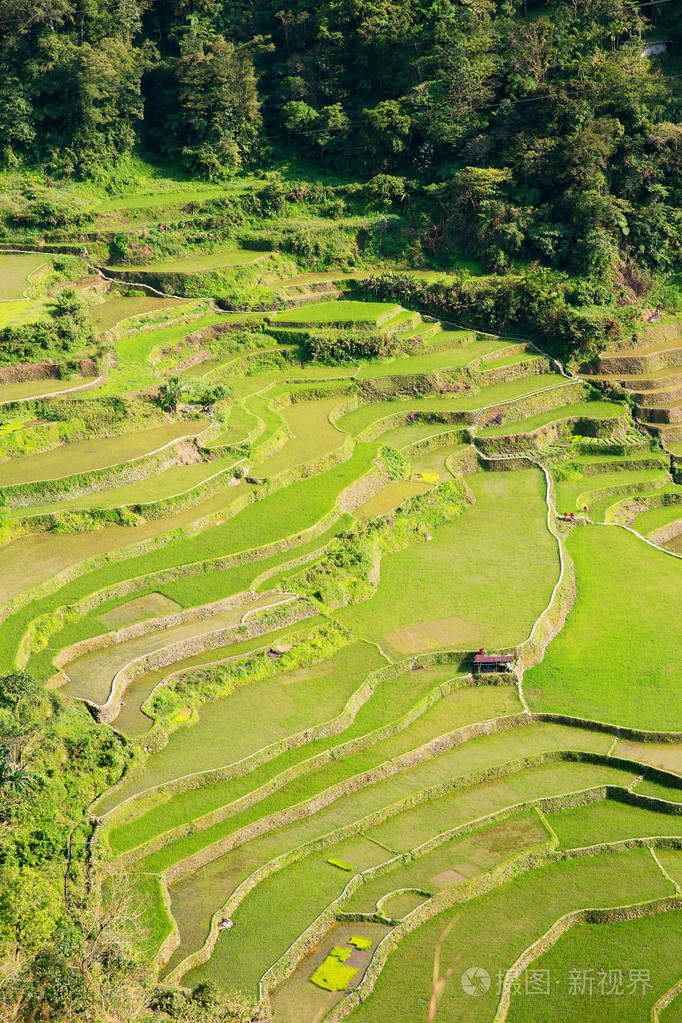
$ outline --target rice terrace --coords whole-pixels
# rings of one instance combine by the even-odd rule
[[[599,1],[419,5],[409,0],[363,5],[194,2],[0,0],[0,773],[0,1023],[341,1023],[680,1023],[682,1012],[682,155],[679,7]]]

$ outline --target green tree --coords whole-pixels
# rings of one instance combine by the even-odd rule
[[[210,177],[219,177],[238,168],[255,144],[258,129],[259,103],[251,48],[245,45],[237,46],[219,36],[206,40],[194,36],[188,42],[182,55],[170,65],[174,75],[173,96],[166,96],[167,106],[166,124],[171,142],[167,148],[179,152],[188,165]]]
[[[183,388],[180,379],[176,376],[172,376],[160,387],[158,396],[159,402],[164,409],[172,413],[176,411],[182,396]]]

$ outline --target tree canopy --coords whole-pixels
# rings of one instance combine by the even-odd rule
[[[317,168],[358,179],[388,173],[431,188],[436,231],[459,231],[470,250],[500,270],[519,257],[598,274],[620,253],[655,272],[669,270],[679,258],[682,233],[682,135],[679,80],[643,45],[652,32],[668,40],[672,52],[681,45],[682,33],[672,5],[641,8],[615,0],[351,0],[291,0],[288,5],[261,0],[0,0],[0,92],[0,159],[7,167],[42,161],[55,173],[87,174],[136,148],[215,179],[289,153]]]

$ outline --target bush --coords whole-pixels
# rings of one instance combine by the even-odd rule
[[[308,332],[305,341],[305,353],[308,360],[329,365],[337,365],[352,364],[361,359],[376,359],[389,357],[401,350],[402,344],[396,336],[386,331],[371,332],[367,331],[330,331]]]

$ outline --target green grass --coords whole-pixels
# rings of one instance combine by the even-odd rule
[[[238,988],[255,997],[260,977],[286,950],[295,939],[342,890],[347,881],[347,876],[319,858],[298,863],[277,873],[260,884],[234,914],[235,929],[222,932],[210,960],[190,971],[182,980],[191,987],[206,980],[216,980],[224,989]]]
[[[556,711],[646,729],[680,730],[677,700],[682,673],[682,638],[674,626],[674,609],[682,596],[682,564],[676,559],[650,547],[625,530],[616,527],[596,526],[575,529],[567,540],[568,551],[575,563],[577,582],[577,600],[562,631],[548,647],[543,662],[526,673],[524,688],[532,709]]]
[[[605,744],[582,733],[576,735],[561,727],[541,725],[530,730],[519,729],[480,739],[448,751],[378,782],[368,785],[349,795],[341,795],[327,808],[300,822],[296,829],[294,847],[301,843],[301,835],[318,836],[332,830],[331,821],[338,827],[359,820],[371,811],[384,808],[412,793],[485,766],[500,765],[530,754],[576,746],[599,749]],[[141,861],[147,871],[159,871],[225,837],[247,824],[313,796],[324,787],[337,784],[380,763],[427,741],[433,735],[441,734],[445,729],[434,730],[426,714],[417,724],[369,748],[317,769],[313,776],[305,775],[290,782],[256,805],[202,831],[177,839]],[[291,846],[283,844],[282,851]]]
[[[2,466],[2,486],[11,486],[44,480],[53,480],[72,475],[101,470],[143,457],[183,437],[195,437],[210,425],[210,421],[206,419],[171,422],[167,425],[110,437],[92,438],[63,445],[43,453],[12,460]]]
[[[58,394],[61,392],[73,390],[95,382],[95,378],[88,378],[75,377],[68,379],[57,379],[37,380],[4,384],[0,385],[0,403],[28,400],[46,395]]]
[[[682,912],[670,911],[660,915],[603,924],[581,924],[566,932],[551,949],[533,963],[531,969],[542,971],[550,980],[549,994],[527,995],[525,974],[521,980],[521,991],[513,997],[507,1019],[509,1023],[545,1023],[548,1019],[571,1023],[650,1023],[652,1004],[679,980],[682,954]],[[571,981],[571,976],[590,978],[584,987]],[[661,1017],[667,1023],[671,1017],[665,1011]],[[640,983],[634,982],[639,975]]]
[[[232,191],[245,186],[240,182],[231,182],[220,186],[196,185],[190,187],[166,189],[156,188],[152,191],[138,194],[124,195],[117,198],[100,201],[93,209],[93,213],[101,213],[124,210],[143,210],[157,206],[181,206],[186,204],[203,202],[213,198],[219,198],[225,195],[226,190]]]
[[[210,784],[198,789],[174,795],[167,793],[150,798],[151,808],[140,817],[112,829],[111,844],[117,853],[126,851],[173,827],[185,824],[197,817],[225,805],[291,767],[342,743],[367,734],[396,720],[451,673],[452,668],[426,669],[417,679],[409,676],[382,682],[358,712],[354,721],[344,731],[288,751],[251,772],[248,777]],[[312,672],[302,671],[270,680],[270,684],[249,687],[255,699],[266,695],[301,691],[299,712],[304,725],[317,723],[338,712],[366,675],[385,664],[374,647],[355,643],[330,660],[317,665]],[[473,698],[465,688],[448,697],[433,713],[425,715],[411,736],[430,735],[441,730],[515,710],[513,691],[503,689],[498,695],[480,691],[489,699]],[[147,775],[165,781],[177,758],[175,750],[191,746],[200,732],[216,727],[208,719],[199,732],[178,733],[168,754],[156,754],[148,766]],[[262,738],[264,744],[273,733],[279,738],[280,732],[272,724],[282,712],[266,713],[254,737],[241,737],[242,747],[248,751]],[[236,712],[245,700],[251,703],[251,695],[236,700],[234,696],[217,709],[225,714]],[[326,687],[324,700],[318,694],[318,679]],[[144,790],[147,783],[135,782],[135,789]],[[289,726],[295,729],[296,719],[292,718]],[[299,681],[308,685],[291,685]]]
[[[496,437],[529,433],[539,429],[551,423],[560,422],[569,418],[580,417],[599,419],[615,417],[622,417],[627,414],[627,410],[623,405],[606,401],[589,401],[567,405],[556,409],[546,411],[539,414],[518,422],[482,428],[476,432],[479,437]]]
[[[257,428],[257,418],[240,405],[235,404],[230,407],[229,416],[216,437],[209,442],[209,447],[216,448],[225,445],[235,445],[245,441],[251,432]]]
[[[275,323],[282,323],[293,322],[326,324],[336,322],[343,322],[374,321],[383,314],[398,308],[394,303],[386,302],[369,302],[346,300],[340,300],[332,302],[324,302],[276,313]]]
[[[75,576],[89,575],[91,570],[81,571],[81,562],[94,556],[117,553],[125,559],[135,553],[138,542],[161,537],[171,530],[173,535],[168,542],[177,541],[185,527],[201,530],[203,521],[214,515],[224,517],[229,515],[231,505],[251,493],[255,487],[243,482],[239,487],[228,488],[180,512],[132,526],[107,526],[95,531],[72,533],[59,531],[27,535],[0,549],[0,605],[28,588],[34,587],[72,566]],[[16,619],[12,617],[0,633],[0,650],[5,650],[3,632],[13,633]],[[46,605],[40,602],[40,607],[49,611],[60,605],[61,591],[56,601],[48,596]],[[68,592],[77,600],[83,595],[77,577]],[[34,616],[28,607],[26,623]]]
[[[389,483],[377,494],[355,509],[354,514],[358,519],[371,519],[389,512],[398,507],[408,499],[432,489],[432,485],[407,481],[398,481]]]
[[[339,399],[338,395],[317,401],[299,402],[284,409],[279,413],[291,431],[291,438],[281,450],[263,462],[256,465],[252,470],[253,475],[259,477],[272,477],[296,465],[316,459],[333,452],[343,443],[344,437],[328,420],[328,415],[338,404]]]
[[[530,766],[484,783],[460,789],[391,818],[367,832],[369,837],[398,852],[407,852],[443,832],[511,806],[545,797],[561,795],[605,784],[627,786],[635,779],[635,774],[608,765],[558,760],[537,766]],[[472,770],[485,767],[491,762],[489,758],[493,748],[498,746],[485,740],[476,740],[468,746],[473,757]],[[578,732],[572,736],[565,734],[565,747],[585,749],[591,742],[584,733]],[[561,739],[555,738],[555,733],[545,733],[545,745],[551,736],[553,745]]]
[[[432,437],[441,434],[454,428],[452,424],[436,422],[437,423],[418,423],[399,426],[387,431],[380,436],[380,443],[397,449],[408,446],[420,440]]]
[[[49,255],[40,253],[0,253],[0,301],[14,301],[23,299],[25,290],[29,287],[28,276],[39,267],[49,261]]]
[[[673,483],[669,483],[655,490],[639,491],[635,494],[630,496],[611,496],[590,504],[590,517],[596,522],[612,521],[614,517],[618,518],[620,504],[627,504],[631,501],[644,501],[653,496],[657,501],[660,496],[669,493],[677,493],[682,494],[682,487]],[[608,519],[604,518],[608,513]]]
[[[264,836],[208,863],[201,871],[181,880],[170,889],[173,915],[177,921],[182,942],[168,964],[171,968],[176,965],[190,952],[201,946],[207,934],[210,916],[223,905],[226,899],[242,880],[249,875],[258,864],[278,855],[285,845],[279,836]],[[331,846],[317,854],[317,858],[324,860],[327,853],[352,857],[360,870],[382,862],[386,855],[385,851],[360,837],[355,836],[348,840]],[[336,868],[328,867],[338,877],[342,876]]]
[[[8,300],[0,301],[0,329],[10,325],[19,325],[37,321],[45,318],[48,311],[48,302],[44,299],[30,299],[28,300]]]
[[[619,905],[671,895],[673,886],[663,878],[647,849],[589,859],[556,863],[533,871],[486,895],[441,914],[402,940],[379,977],[373,992],[348,1018],[353,1023],[410,1023],[423,1017],[431,991],[434,947],[446,924],[454,919],[454,925],[444,940],[441,958],[441,976],[451,965],[455,975],[445,987],[436,1020],[465,1020],[469,1023],[486,1023],[493,1017],[499,998],[495,979],[505,973],[525,948],[544,933],[562,914],[580,908]],[[489,992],[475,999],[463,990],[459,977],[471,966],[487,970],[492,982]]]
[[[244,612],[253,610],[272,602],[269,597],[259,597],[256,601],[246,600],[243,606],[217,612],[206,618],[200,618],[154,630],[144,635],[121,641],[115,644],[83,654],[68,663],[68,680],[62,688],[62,693],[70,697],[90,700],[98,704],[104,703],[109,695],[112,681],[117,672],[130,662],[155,653],[160,649],[169,645],[198,638],[212,632],[232,628],[234,637],[237,638],[236,628],[239,624]]]
[[[163,942],[171,932],[172,926],[164,901],[159,878],[153,875],[136,875],[133,882],[133,888],[138,909],[141,913],[139,924],[141,931],[141,939],[140,943],[147,959],[151,960]]]
[[[523,352],[503,355],[487,363],[481,369],[493,369],[506,367],[523,363],[527,363],[531,364],[545,358],[543,355],[532,350],[527,350]]]
[[[556,812],[549,816],[549,821],[564,848],[578,848],[604,842],[612,842],[631,838],[673,835],[682,835],[682,816],[650,810],[608,799],[584,807]]]
[[[678,504],[674,504],[651,509],[636,516],[634,524],[634,528],[644,536],[650,536],[653,532],[682,518],[682,503]],[[682,522],[679,527],[682,529]]]
[[[103,386],[102,394],[117,394],[159,386],[164,377],[155,371],[150,362],[150,357],[157,346],[172,345],[175,341],[180,341],[188,334],[214,324],[220,318],[212,314],[203,314],[166,327],[162,326],[136,330],[124,336],[115,342],[115,363],[109,373],[109,378]],[[179,316],[189,316],[200,309],[188,305],[177,303]],[[137,301],[122,298],[120,301]]]
[[[150,758],[143,775],[118,792],[116,802],[142,791],[186,774],[211,769],[240,760],[266,745],[312,724],[322,722],[337,715],[364,676],[382,666],[383,660],[375,649],[366,644],[354,643],[326,662],[274,676],[244,687],[203,709],[198,724],[174,733],[165,747]],[[115,852],[123,852],[165,830],[185,822],[232,798],[231,787],[242,790],[231,781],[174,796],[161,807],[150,811],[145,816],[112,831],[111,842]],[[243,724],[247,714],[255,723],[245,732]]]
[[[180,539],[160,549],[88,572],[43,600],[37,601],[13,615],[3,624],[0,653],[11,661],[19,641],[31,620],[64,604],[74,602],[87,594],[134,576],[238,552],[296,534],[301,542],[308,543],[305,532],[331,510],[338,495],[370,467],[375,451],[374,445],[365,444],[357,446],[351,459],[328,472],[267,495],[220,526],[210,528],[190,539]],[[116,527],[78,536],[41,534],[28,537],[0,551],[0,577],[4,583],[5,599],[44,578],[81,559],[139,539],[160,534],[174,526],[189,523],[213,510],[224,508],[245,493],[247,485],[243,484],[169,519],[154,521],[140,527]],[[13,574],[5,579],[2,574],[3,560],[13,567]]]
[[[152,727],[152,719],[144,712],[143,707],[152,690],[171,673],[195,667],[202,667],[220,660],[237,658],[249,653],[265,648],[276,642],[294,642],[306,637],[312,629],[320,623],[320,618],[314,617],[305,621],[303,626],[286,626],[250,640],[198,654],[176,662],[167,667],[148,672],[136,679],[126,690],[124,702],[120,713],[115,720],[115,728],[128,737],[141,736]]]
[[[338,617],[364,637],[378,641],[393,658],[423,651],[449,648],[474,650],[483,645],[493,650],[523,641],[547,603],[558,574],[557,544],[547,531],[543,478],[537,470],[484,474],[470,477],[467,481],[477,501],[459,518],[437,529],[433,539],[383,557],[377,595],[370,601],[338,611]],[[532,544],[533,558],[526,553]]]
[[[177,732],[168,754],[157,753],[148,764],[145,777],[134,782],[129,792],[145,790],[149,785],[162,783],[176,776],[179,768],[195,770],[209,769],[249,754],[260,747],[305,727],[330,719],[338,714],[364,677],[384,664],[375,648],[357,642],[324,663],[269,679],[269,684],[256,683],[213,706],[205,721],[188,732]],[[316,740],[286,752],[255,769],[249,776],[210,784],[201,788],[177,794],[161,793],[150,797],[151,808],[141,816],[112,829],[111,844],[115,853],[124,852],[172,828],[187,823],[201,815],[224,806],[275,777],[281,772],[327,750],[396,720],[450,673],[446,668],[426,670],[414,679],[410,677],[382,682],[373,696],[359,711],[354,722],[340,734]],[[225,759],[225,749],[215,735],[216,730],[226,727],[230,735],[239,728],[239,719],[233,721],[241,707],[268,703],[272,697],[283,698],[283,706],[266,714],[261,710],[262,722],[253,735],[239,737],[237,748]],[[207,747],[198,758],[199,767],[187,766],[198,735],[206,737]],[[435,731],[433,720],[426,717],[412,735]],[[462,723],[487,715],[462,711]],[[444,705],[456,721],[456,700]],[[353,767],[343,767],[346,775]]]
[[[249,589],[254,579],[262,573],[284,564],[291,559],[319,549],[341,530],[353,523],[351,517],[347,515],[340,518],[328,531],[291,550],[285,550],[266,558],[225,569],[196,575],[170,582],[139,589],[136,593],[141,597],[157,591],[185,609],[212,602]],[[130,600],[129,595],[103,603],[85,616],[67,624],[51,638],[49,648],[32,656],[29,669],[39,678],[46,678],[52,673],[51,662],[54,651],[84,639],[99,635],[109,630],[101,618],[102,614],[121,606]],[[267,579],[261,588],[265,590],[275,588],[275,581]]]
[[[328,902],[339,894],[347,882],[347,876],[326,863],[325,858],[330,853],[326,850],[322,853],[313,853],[293,867],[282,870],[263,882],[248,895],[235,914],[235,932],[241,923],[243,940],[248,940],[261,974],[282,953],[304,926],[315,918]],[[238,963],[231,953],[231,945],[220,940],[209,964],[189,973],[182,981],[191,985],[209,977],[217,979],[226,987],[241,984],[251,985],[257,982],[259,975],[249,956],[240,956]],[[650,857],[641,864],[647,888],[651,887],[655,895],[668,893],[673,887],[662,878],[653,861]],[[272,907],[276,907],[278,927],[272,927]],[[636,889],[637,881],[635,868],[633,884]],[[335,858],[339,851],[339,846],[333,848]],[[291,922],[296,924],[298,931],[290,927]],[[599,892],[599,886],[595,882],[594,891]],[[247,847],[240,852],[243,857]]]

